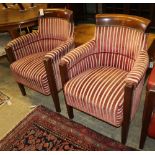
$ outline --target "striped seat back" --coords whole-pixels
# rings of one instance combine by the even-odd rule
[[[39,34],[41,39],[43,39],[42,44],[43,48],[48,51],[53,49],[54,48],[58,46],[69,38],[73,36],[74,25],[72,21],[72,11],[63,9],[46,9],[48,10],[44,10],[45,14],[44,16],[39,18]]]
[[[57,40],[61,40],[63,41],[65,40],[72,35],[72,24],[68,21],[64,19],[60,18],[49,17],[45,18],[40,18],[39,23],[39,32],[41,37],[44,38],[52,38]]]
[[[139,52],[144,52],[141,50],[146,50],[146,34],[142,31],[132,28],[121,26],[97,26],[96,29],[96,41],[98,57],[98,61],[100,66],[110,66],[122,69],[128,71],[130,71],[132,67],[134,62],[139,54]]]

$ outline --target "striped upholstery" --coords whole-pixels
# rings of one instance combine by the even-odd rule
[[[99,65],[102,66],[110,66],[122,69],[128,71],[130,71],[136,59],[139,54],[140,51],[146,49],[146,35],[142,32],[138,30],[130,28],[118,26],[108,26],[102,27],[104,26],[98,26],[96,29],[96,45],[98,53],[100,53],[98,56]]]
[[[60,76],[59,64],[61,57],[65,55],[67,53],[72,49],[74,48],[74,40],[75,39],[71,38],[69,39],[61,45],[51,51],[46,53],[45,58],[50,58],[52,61],[52,65],[55,77],[56,85],[57,85],[57,89],[58,91],[62,89],[61,77]]]
[[[141,52],[137,58],[134,64],[132,69],[129,73],[126,79],[126,83],[129,83],[134,85],[137,86],[137,84],[138,84],[145,74],[144,74],[147,68],[149,61],[149,60],[148,56],[147,51],[141,51]]]
[[[40,42],[39,33],[37,32],[33,32],[35,33],[29,33],[31,34],[24,35],[13,40],[8,43],[7,46],[12,48],[12,52],[14,53],[15,57],[16,60],[20,60],[19,59],[31,54],[38,52],[40,52],[44,51]]]
[[[60,40],[64,41],[64,40],[68,39],[69,36],[73,35],[71,31],[72,31],[72,26],[67,20],[59,18],[49,17],[47,18],[40,18],[39,21],[39,31],[40,37],[45,39],[45,38],[47,39],[52,38],[56,40]]]
[[[31,33],[17,38],[10,42],[9,42],[7,46],[11,48],[16,60],[11,66],[11,69],[15,78],[17,82],[21,83],[29,87],[46,95],[50,95],[49,85],[47,80],[46,73],[43,61],[46,58],[50,58],[52,63],[51,62],[51,67],[53,67],[57,89],[58,91],[62,89],[62,87],[59,68],[59,59],[65,54],[73,48],[74,48],[74,43],[73,32],[74,24],[69,21],[64,19],[56,18],[52,17],[52,18],[48,17],[44,18],[45,17],[41,17],[40,19],[39,17],[39,28],[37,32]]]
[[[88,113],[112,124],[118,126],[121,124],[122,120],[123,106],[122,107],[123,101],[124,90],[125,82],[125,78],[128,72],[118,69],[111,67],[96,67],[98,68],[90,69],[71,79],[65,86],[64,88],[66,99],[68,104],[76,108]]]
[[[12,63],[10,67],[14,77],[15,77],[16,81],[25,85],[34,90],[36,90],[46,95],[49,95],[50,93],[50,92],[47,79],[47,75],[45,71],[45,68],[43,63],[43,59],[46,53],[45,52],[41,52],[39,53],[33,54],[25,57],[19,60]]]
[[[65,84],[64,91],[65,97],[68,105],[74,107],[92,115],[109,123],[117,127],[121,125],[123,118],[123,113],[124,91],[125,85],[131,84],[134,85],[134,89],[133,93],[132,104],[131,119],[133,119],[138,107],[142,90],[146,70],[148,66],[148,58],[147,49],[146,45],[147,35],[142,32],[138,30],[126,27],[118,26],[97,26],[96,31],[95,38],[87,43],[73,50],[64,56],[61,60],[61,64],[66,64],[67,68],[67,73],[70,80]]]
[[[97,58],[94,54],[95,46],[95,42],[96,41],[92,40],[87,43],[83,45],[82,45],[77,48],[66,54],[66,56],[64,56],[61,60],[62,64],[63,62],[67,63],[68,71],[68,75],[70,79],[84,71],[90,68],[93,68],[99,66],[97,65],[98,63]]]

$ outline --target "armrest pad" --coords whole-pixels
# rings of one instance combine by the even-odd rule
[[[53,50],[46,53],[45,58],[50,58],[52,62],[54,62],[58,60],[68,52],[74,47],[74,38],[69,38],[68,40],[63,43],[59,46],[54,49]]]
[[[38,32],[32,32],[34,33],[30,33],[19,37],[14,39],[7,44],[6,48],[10,48],[9,47],[13,49],[13,50],[17,50],[23,47],[36,41],[40,39],[39,38]]]
[[[94,50],[95,46],[95,41],[93,40],[90,41],[74,49],[64,56],[61,60],[62,63],[66,63],[68,67],[70,67],[82,59],[86,56],[88,55]]]
[[[147,69],[149,60],[148,56],[147,51],[141,51],[139,55],[134,64],[133,68],[131,70],[128,74],[125,81],[127,85],[134,85],[134,87],[136,87],[144,76],[145,76],[145,73]]]

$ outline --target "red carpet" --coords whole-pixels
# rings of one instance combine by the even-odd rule
[[[72,121],[66,118],[61,115],[51,111],[46,108],[42,106],[39,106],[33,111],[13,129],[5,138],[0,141],[0,150],[54,150],[52,151],[66,150],[112,150],[110,151],[117,150],[135,150],[133,149],[123,145],[122,144],[104,136],[90,129]]]

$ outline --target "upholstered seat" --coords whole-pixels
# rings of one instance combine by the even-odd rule
[[[124,71],[123,70],[111,67],[100,67],[96,68],[90,69],[78,75],[73,78],[65,85],[64,89],[67,101],[67,103],[75,108],[79,109],[83,109],[84,112],[88,112],[88,113],[114,125],[119,126],[122,122],[123,109],[124,93],[125,79],[127,75],[128,72]]]
[[[18,78],[18,82],[22,83],[27,86],[31,88],[32,89],[36,90],[36,89],[40,92],[46,94],[44,95],[49,95],[50,93],[49,85],[48,84],[47,75],[45,69],[45,67],[43,61],[44,57],[46,53],[45,52],[42,52],[33,54],[30,55],[25,57],[18,60],[11,64],[11,67],[10,65],[13,74],[16,79]]]

